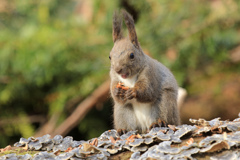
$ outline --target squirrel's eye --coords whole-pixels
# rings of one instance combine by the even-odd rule
[[[110,61],[111,60],[111,56],[109,56]]]
[[[133,59],[134,58],[134,54],[132,52],[130,55],[130,59]]]

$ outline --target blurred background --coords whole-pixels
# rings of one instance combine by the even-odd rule
[[[102,132],[112,128],[112,102],[108,92],[110,63],[108,57],[113,44],[112,39],[112,16],[114,11],[123,8],[133,15],[136,23],[136,29],[141,46],[145,52],[171,69],[177,80],[179,85],[187,90],[188,95],[180,109],[182,123],[189,123],[188,118],[204,118],[208,120],[218,117],[233,120],[240,111],[240,0],[184,0],[179,1],[157,0],[113,0],[70,0],[66,1],[54,0],[43,0],[39,1],[27,0],[0,0],[0,148],[19,141],[20,137],[41,136],[47,133],[52,135],[59,134],[73,136],[75,140],[85,140],[99,136]]]

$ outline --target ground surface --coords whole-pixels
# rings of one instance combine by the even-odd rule
[[[94,138],[87,141],[79,141],[73,140],[73,138],[69,136],[65,137],[58,135],[52,138],[50,135],[45,135],[37,138],[31,137],[27,139],[21,138],[19,142],[16,142],[14,146],[8,146],[0,150],[0,160],[11,159],[35,160],[36,159],[58,159],[56,160],[70,159],[74,160],[81,159],[156,159],[240,159],[240,117],[232,121],[223,121],[218,118],[208,121],[201,119],[198,120],[190,119],[191,125],[174,126],[170,125],[167,127],[158,127],[154,128],[149,132],[145,134],[138,134],[137,131],[131,131],[123,135],[119,136],[115,130],[106,131],[97,138]]]

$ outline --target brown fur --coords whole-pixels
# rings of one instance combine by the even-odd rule
[[[113,17],[113,37],[114,45],[110,53],[111,61],[111,69],[110,73],[111,81],[111,92],[114,102],[114,125],[116,129],[133,130],[142,130],[143,133],[147,130],[142,126],[136,115],[136,110],[138,110],[137,104],[149,107],[145,109],[151,113],[145,113],[150,122],[156,123],[160,120],[162,120],[169,124],[179,125],[180,123],[179,113],[177,107],[177,103],[178,85],[173,75],[164,65],[145,54],[143,52],[138,41],[133,19],[126,11],[122,11],[125,22],[129,32],[129,38],[124,38],[121,31],[122,24],[120,16],[115,13]],[[117,83],[121,80],[121,75],[127,75],[127,79],[129,83],[133,81],[135,82],[134,86],[129,88],[126,92],[116,87]],[[133,59],[129,58],[131,54],[135,55]],[[147,125],[148,129],[151,125]]]
[[[121,32],[122,25],[122,21],[121,17],[116,13],[118,12],[115,12],[113,18],[113,33],[112,31],[113,37],[113,41],[114,43],[117,39],[118,40],[122,38],[122,30]]]

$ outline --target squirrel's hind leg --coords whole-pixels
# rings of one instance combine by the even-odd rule
[[[120,136],[127,133],[128,131],[125,129],[117,129],[117,133],[119,137]]]
[[[134,112],[133,108],[131,103],[128,103],[124,105],[122,105],[118,103],[117,102],[114,106],[114,127],[115,129],[120,131],[123,130],[129,131],[132,130],[136,130],[137,128],[136,118]]]

